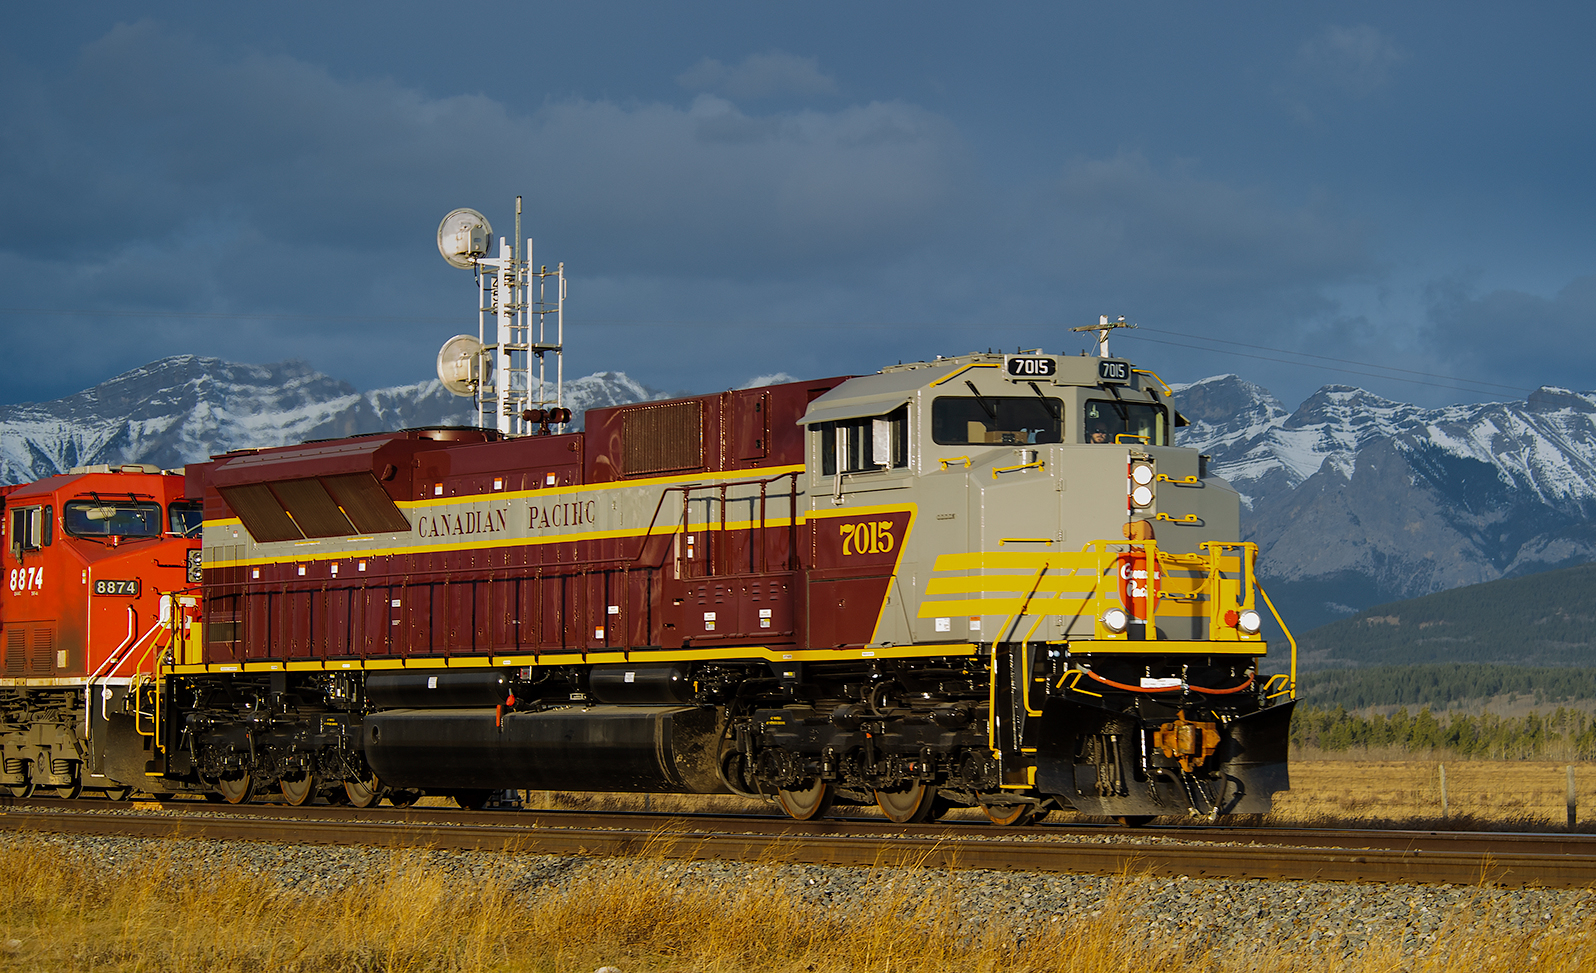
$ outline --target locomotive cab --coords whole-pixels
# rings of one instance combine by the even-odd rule
[[[190,550],[197,551],[201,523],[199,506],[185,498],[183,476],[142,465],[84,467],[11,490],[4,498],[4,568],[8,584],[0,603],[0,644],[3,648],[0,695],[6,701],[0,743],[5,755],[0,782],[19,794],[39,785],[71,790],[87,786],[117,791],[143,779],[143,758],[134,753],[114,768],[105,766],[110,723],[127,719],[129,686],[152,675],[168,634],[169,594],[190,585]]]
[[[870,564],[883,578],[879,613],[869,613],[871,647],[943,645],[984,659],[991,690],[985,733],[993,759],[983,772],[965,775],[966,794],[986,806],[1027,807],[1037,792],[1075,810],[1133,818],[1182,811],[1208,814],[1267,811],[1270,794],[1285,785],[1285,737],[1294,677],[1260,677],[1257,663],[1266,653],[1260,613],[1266,606],[1254,573],[1255,548],[1239,542],[1240,497],[1195,451],[1175,446],[1173,433],[1183,422],[1157,377],[1116,359],[1029,354],[977,355],[897,366],[846,383],[814,402],[802,420],[810,434],[811,516],[839,524],[841,546],[817,530],[816,568],[837,550],[836,566],[867,564],[881,535],[896,546]],[[851,526],[855,510],[871,520]]]

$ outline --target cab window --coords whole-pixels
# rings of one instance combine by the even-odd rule
[[[169,504],[169,530],[172,534],[186,538],[195,538],[201,536],[203,504],[192,501],[180,501]]]
[[[1132,442],[1148,445],[1168,445],[1167,412],[1161,405],[1110,400],[1089,400],[1086,404],[1084,416],[1085,441],[1089,444],[1098,443]]]
[[[51,544],[53,539],[53,507],[47,505],[16,508],[12,509],[10,520],[10,543],[14,556],[19,556],[24,551],[38,550]]]
[[[159,537],[162,532],[162,511],[159,503],[118,500],[80,499],[66,502],[63,513],[63,527],[69,535],[79,537]]]
[[[941,445],[995,445],[1053,443],[1062,442],[1064,403],[1056,398],[1005,396],[977,396],[973,397],[941,397],[934,400],[932,412],[933,441]]]
[[[838,459],[840,453],[842,473],[851,473],[908,467],[908,430],[907,405],[883,416],[858,418],[818,424],[816,428],[820,437],[822,474],[831,477],[838,472]]]

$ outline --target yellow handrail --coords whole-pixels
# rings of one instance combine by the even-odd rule
[[[1136,374],[1143,374],[1151,376],[1156,380],[1164,387],[1166,394],[1170,395],[1174,394],[1170,386],[1155,373],[1147,369],[1136,368],[1131,370]]]
[[[1263,587],[1259,583],[1256,587],[1277,622],[1286,636],[1291,647],[1290,674],[1290,682],[1289,689],[1294,699],[1297,680],[1297,663],[1298,647],[1294,637],[1273,604]]]
[[[994,468],[991,472],[993,478],[997,479],[999,474],[1033,468],[1041,469],[1045,467],[1045,461],[1038,460],[1033,462],[1009,467]]]

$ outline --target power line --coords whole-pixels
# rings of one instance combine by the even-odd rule
[[[1141,326],[1138,330],[1147,330],[1189,339],[1211,342],[1320,360],[1380,369],[1400,373],[1461,382],[1519,392],[1533,391],[1525,388],[1469,379],[1460,379],[1453,376],[1398,368],[1390,366],[1275,348],[1248,343]],[[1215,349],[1204,349],[1222,353]],[[1133,338],[1139,336],[1125,335]]]
[[[1419,379],[1403,378],[1375,373],[1323,365],[1317,365],[1291,360],[1231,351],[1221,351],[1209,348],[1158,339],[1142,337],[1140,340],[1166,345],[1210,352],[1216,354],[1308,367],[1318,368],[1328,371],[1372,377],[1390,381],[1422,385],[1483,394],[1492,394],[1489,390],[1478,388],[1470,388],[1463,384],[1446,385],[1439,382],[1430,382]],[[1469,383],[1468,379],[1448,379],[1457,383]],[[1529,392],[1534,390],[1520,388],[1513,391]],[[1511,388],[1503,385],[1496,388]]]

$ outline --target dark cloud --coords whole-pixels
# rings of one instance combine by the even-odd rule
[[[147,21],[117,25],[125,6],[84,0],[72,23],[24,10],[0,47],[0,279],[7,288],[0,319],[14,357],[32,363],[8,387],[12,399],[57,396],[165,354],[188,352],[262,363],[296,355],[362,388],[424,378],[441,339],[472,327],[473,281],[437,259],[432,233],[445,211],[473,205],[509,235],[511,200],[522,193],[538,263],[567,262],[572,289],[570,369],[624,369],[660,388],[715,388],[761,373],[830,374],[990,346],[1080,347],[1062,328],[1120,312],[1149,326],[1123,347],[1181,378],[1232,370],[1260,379],[1288,401],[1348,375],[1153,344],[1153,326],[1264,347],[1490,373],[1494,337],[1472,322],[1510,317],[1493,294],[1424,298],[1423,281],[1477,264],[1530,312],[1539,286],[1512,267],[1588,274],[1596,255],[1578,231],[1593,199],[1578,160],[1589,133],[1570,124],[1593,87],[1578,15],[1426,29],[1446,8],[1396,9],[1327,28],[1314,11],[1176,12],[1152,28],[1139,16],[1065,9],[974,22],[950,4],[909,20],[836,3],[794,10],[728,6],[693,22],[646,5],[505,13],[490,36],[454,14],[415,5],[381,23],[308,3],[292,14],[157,0]],[[1541,357],[1580,363],[1586,344],[1572,324],[1556,334],[1572,351]],[[1469,348],[1450,352],[1437,334],[1455,325]],[[17,308],[92,310],[94,315],[15,314]],[[1313,125],[1281,124],[1282,98]],[[1107,51],[1139,53],[1105,70]]]
[[[820,71],[817,59],[800,57],[779,51],[747,56],[741,63],[729,66],[716,59],[705,58],[677,77],[678,84],[690,90],[717,93],[735,100],[762,98],[780,94],[803,95],[834,95],[839,89],[834,79]]]
[[[1550,298],[1506,287],[1481,293],[1475,281],[1460,276],[1437,281],[1428,288],[1429,309],[1427,326],[1421,332],[1428,351],[1452,370],[1483,380],[1531,388],[1546,384],[1586,391],[1596,387],[1596,274],[1577,277]]]
[[[1045,269],[1068,293],[1094,293],[1121,306],[1130,301],[1150,310],[1198,317],[1214,325],[1243,313],[1257,324],[1266,319],[1299,321],[1330,308],[1325,289],[1375,275],[1379,267],[1369,252],[1367,228],[1322,197],[1292,204],[1265,188],[1240,186],[1198,175],[1192,166],[1157,167],[1138,153],[1122,153],[1108,158],[1079,160],[1066,167],[1048,206],[1040,211],[1047,245],[1034,253],[1046,261]]]

